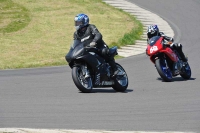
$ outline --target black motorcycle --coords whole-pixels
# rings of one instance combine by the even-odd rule
[[[92,40],[86,40],[82,42],[78,40],[74,40],[73,44],[71,46],[70,50],[67,55],[66,58],[67,61],[72,70],[72,77],[75,84],[80,91],[86,93],[91,92],[93,88],[97,88],[112,87],[115,91],[119,92],[123,92],[127,89],[128,85],[128,77],[125,71],[121,65],[117,63],[116,62],[117,69],[118,67],[119,72],[116,76],[112,77],[113,70],[112,69],[108,63],[101,57],[97,54],[97,48],[88,46],[89,44]],[[117,47],[113,47],[109,49],[109,55],[113,56],[117,55]]]

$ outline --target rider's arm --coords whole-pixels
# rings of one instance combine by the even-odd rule
[[[74,40],[78,40],[77,32],[74,32],[73,38]]]
[[[166,36],[163,32],[159,32],[160,36],[161,36],[165,39],[164,40],[168,41],[164,44],[166,45],[170,45],[169,46],[173,43],[174,39],[171,37]]]
[[[163,32],[159,32],[160,36],[161,36],[166,40],[170,42],[173,42],[175,40],[171,37],[166,36]]]
[[[95,42],[95,43],[99,41],[100,40],[102,40],[102,35],[98,30],[95,25],[90,25],[91,31],[91,32],[94,36],[93,42]]]

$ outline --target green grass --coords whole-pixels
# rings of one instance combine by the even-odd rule
[[[140,21],[137,20],[133,17],[131,16],[129,17],[133,19],[131,20],[135,22],[139,25],[138,26],[137,28],[132,28],[130,32],[124,34],[123,37],[119,38],[120,39],[116,42],[113,42],[109,45],[112,46],[118,46],[120,48],[121,46],[130,45],[134,45],[136,40],[142,39],[141,38],[141,37],[143,30],[143,26],[140,22]]]
[[[74,18],[76,14],[81,13],[86,13],[90,18],[90,23],[95,24],[100,32],[102,33],[104,40],[110,47],[116,45],[119,47],[123,45],[130,44],[134,44],[136,39],[140,39],[140,35],[142,34],[143,28],[140,22],[138,21],[132,16],[120,10],[101,2],[101,0],[57,0],[59,1],[47,0],[0,0],[0,58],[0,69],[21,68],[36,67],[49,66],[62,65],[67,64],[64,57],[68,51],[71,43],[73,39],[73,32],[75,31],[74,24]],[[119,56],[116,58],[120,58]]]
[[[31,20],[30,17],[29,11],[24,7],[10,0],[0,0],[1,5],[0,6],[1,14],[0,19],[1,25],[0,29],[0,33],[6,33],[15,32],[22,29],[22,28],[26,27]]]

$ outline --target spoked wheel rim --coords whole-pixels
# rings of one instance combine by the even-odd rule
[[[82,73],[82,71],[80,67],[79,67],[76,72],[77,77],[79,81],[84,88],[89,90],[92,89],[92,81],[90,77],[86,78],[84,76]]]
[[[116,81],[122,86],[126,86],[128,83],[128,77],[125,71],[122,67],[117,65],[119,72],[116,76]]]

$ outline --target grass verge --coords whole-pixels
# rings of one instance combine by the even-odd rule
[[[0,69],[21,68],[35,67],[50,66],[62,65],[67,64],[64,57],[68,51],[73,38],[74,26],[74,16],[79,13],[86,13],[90,18],[90,23],[95,24],[100,32],[102,33],[104,40],[110,47],[116,45],[119,47],[123,45],[130,44],[134,44],[135,39],[140,39],[140,35],[142,34],[142,27],[141,23],[132,16],[126,13],[121,10],[115,8],[104,3],[100,0],[57,0],[59,1],[45,0],[42,1],[38,0],[0,0],[0,47]],[[116,58],[120,58],[119,56]]]

